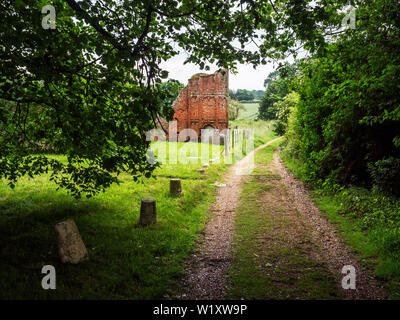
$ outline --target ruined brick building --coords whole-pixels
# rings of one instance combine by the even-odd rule
[[[210,74],[201,73],[193,75],[189,80],[187,86],[182,90],[173,104],[173,107],[175,111],[173,119],[177,121],[177,126],[176,130],[178,134],[184,129],[189,128],[195,130],[199,138],[201,135],[201,129],[209,129],[211,128],[221,130],[228,128],[229,121],[228,103],[229,95],[228,72],[223,70]],[[164,128],[168,127],[164,125]]]

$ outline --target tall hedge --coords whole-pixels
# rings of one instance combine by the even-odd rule
[[[295,134],[290,143],[293,150],[297,150],[297,156],[302,160],[307,178],[311,181],[321,182],[327,179],[333,182],[370,184],[372,179],[370,167],[380,160],[388,158],[396,159],[400,158],[400,5],[398,1],[372,1],[356,10],[357,22],[356,29],[346,32],[333,42],[321,53],[305,61],[302,67],[302,76],[298,79],[297,89],[300,99],[296,112],[295,122],[292,126]],[[400,179],[400,172],[396,172],[392,178]]]

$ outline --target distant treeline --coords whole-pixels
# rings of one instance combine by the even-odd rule
[[[240,89],[236,90],[229,90],[229,94],[231,99],[232,99],[240,101],[245,101],[260,100],[264,93],[264,91],[262,90],[253,90]]]

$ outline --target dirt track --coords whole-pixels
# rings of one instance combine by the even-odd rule
[[[294,178],[283,165],[276,151],[273,158],[267,169],[280,179],[274,179],[272,191],[263,198],[266,204],[264,210],[271,212],[271,215],[281,212],[276,218],[278,220],[283,218],[289,221],[287,230],[279,230],[279,237],[285,236],[288,243],[292,243],[296,246],[306,243],[302,239],[307,238],[306,252],[313,260],[325,265],[336,281],[338,289],[345,299],[385,299],[387,294],[367,271],[362,269],[354,256],[337,234],[336,230],[327,220],[323,218],[311,199],[302,182]],[[248,165],[249,155],[231,167],[225,177],[223,184],[219,189],[217,197],[211,209],[211,217],[197,245],[197,249],[186,264],[186,275],[182,280],[182,284],[185,290],[178,298],[185,299],[223,299],[229,290],[229,285],[226,276],[232,260],[232,242],[234,231],[234,216],[241,190],[240,186],[243,176],[235,173]],[[341,286],[342,276],[341,272],[344,265],[353,265],[356,270],[356,290],[343,290]],[[275,241],[273,233],[264,236],[272,245]],[[257,148],[254,152],[278,140],[276,139]],[[271,180],[264,183],[271,184]]]
[[[234,228],[234,215],[240,193],[240,183],[243,176],[236,173],[242,170],[248,166],[251,158],[251,153],[241,160],[230,167],[224,178],[223,186],[219,188],[217,197],[211,209],[211,217],[205,228],[192,257],[186,264],[186,277],[182,280],[185,290],[181,297],[185,299],[221,299],[225,296],[227,289],[226,273],[229,267],[232,258],[231,254],[232,240]],[[279,138],[271,141],[255,149],[254,152],[278,140]]]

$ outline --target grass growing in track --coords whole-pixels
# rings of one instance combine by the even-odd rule
[[[56,191],[57,187],[44,175],[32,179],[25,177],[21,179],[14,189],[10,189],[4,181],[0,181],[0,276],[1,282],[0,299],[151,299],[162,298],[174,288],[176,278],[183,273],[182,262],[192,250],[196,236],[201,231],[208,216],[208,208],[214,198],[212,182],[220,179],[226,168],[225,164],[211,164],[204,175],[197,174],[196,169],[201,168],[201,160],[196,164],[185,165],[177,164],[165,165],[155,171],[158,178],[142,179],[140,183],[134,183],[127,173],[120,176],[122,184],[114,185],[104,193],[90,199],[75,200],[64,191]],[[89,260],[76,265],[60,264],[58,256],[56,235],[53,225],[68,218],[74,218],[89,253]],[[156,198],[158,224],[147,227],[138,227],[136,224],[139,218],[140,200],[146,197]],[[44,265],[53,265],[56,270],[56,290],[43,290],[41,286],[42,277],[41,270]],[[169,181],[168,177],[176,177],[185,178],[182,182],[183,196],[179,198],[169,197]],[[198,145],[194,144],[188,148],[188,156]],[[219,146],[212,146],[216,152],[220,152]],[[183,144],[177,144],[181,149]]]
[[[227,298],[233,299],[336,299],[340,297],[333,278],[324,267],[310,258],[303,247],[289,244],[286,238],[285,229],[293,233],[295,227],[290,225],[291,221],[286,219],[284,214],[273,214],[268,210],[276,210],[280,208],[265,209],[263,201],[263,195],[280,184],[274,186],[267,183],[268,179],[279,179],[279,176],[273,176],[266,166],[272,159],[274,151],[282,141],[278,141],[258,151],[255,156],[256,168],[252,175],[245,182],[241,193],[240,202],[235,214],[235,232],[233,250],[233,260],[229,274],[231,284],[231,288]],[[307,243],[307,234],[300,230],[303,241]]]

